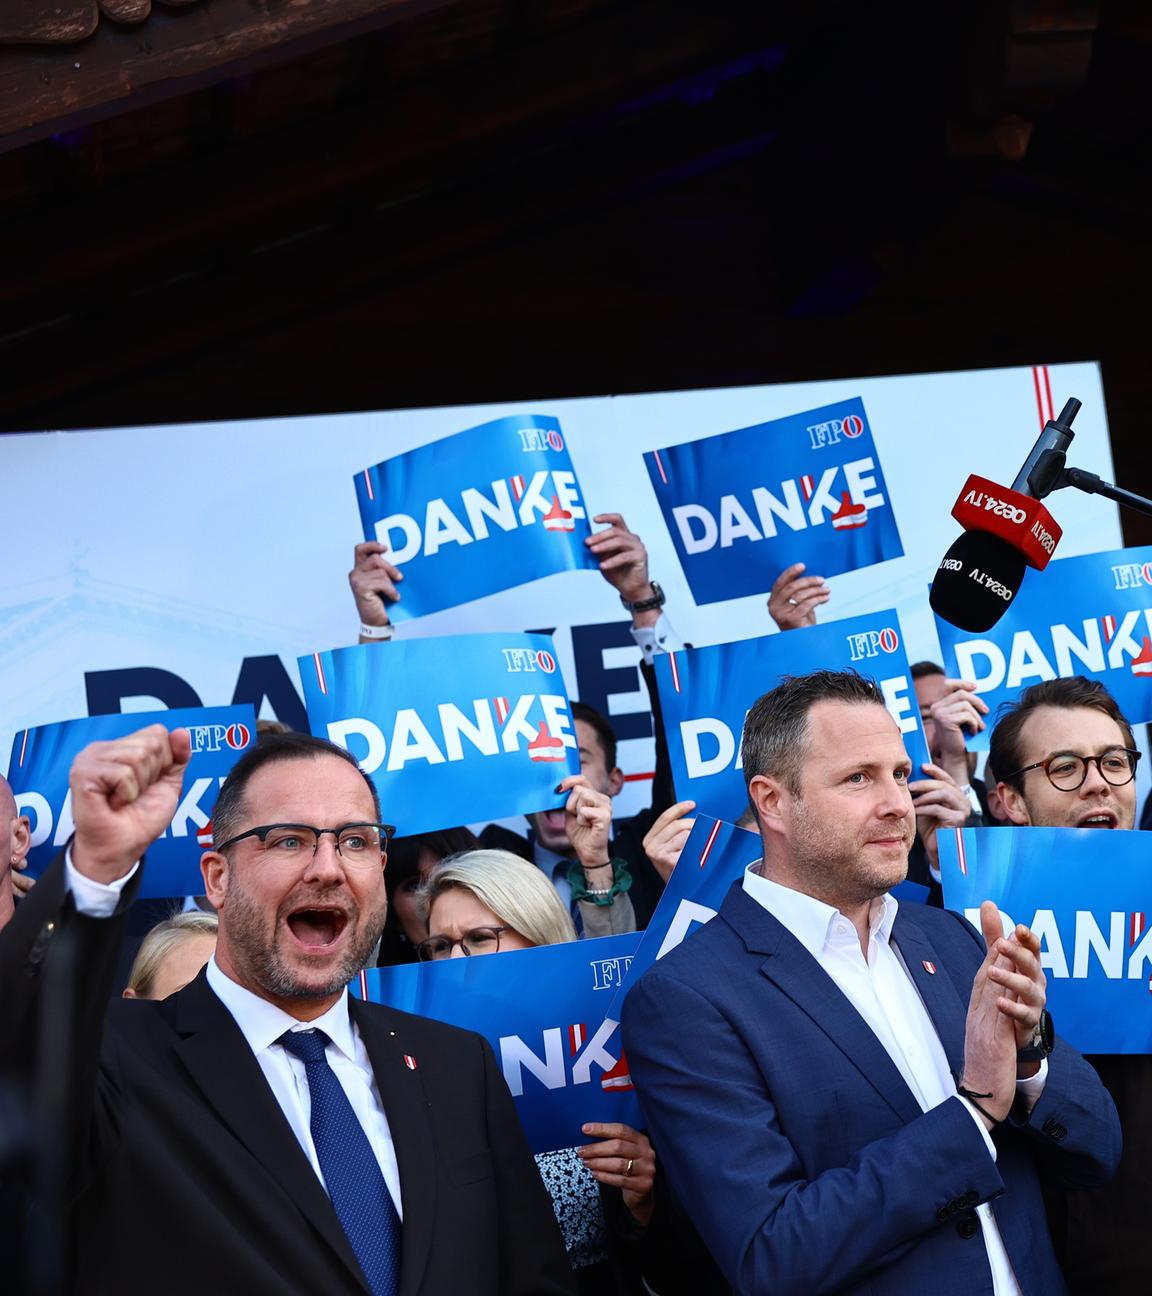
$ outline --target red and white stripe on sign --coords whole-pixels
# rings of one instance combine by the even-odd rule
[[[1145,929],[1145,914],[1134,912],[1130,915],[1129,942],[1132,946],[1138,941],[1143,934]]]
[[[699,867],[704,868],[707,860],[717,837],[721,826],[720,821],[716,821],[708,837],[700,856]]]
[[[25,756],[29,733],[30,731],[26,728],[23,732],[19,760],[19,766],[22,768],[24,762]]]
[[[319,686],[322,693],[327,695],[328,691],[320,654],[319,652],[314,652],[313,657]]]
[[[936,965],[931,961],[927,960],[923,960],[922,965],[926,971],[931,975],[936,975]]]
[[[576,1056],[586,1041],[586,1024],[575,1024],[569,1026],[568,1030],[570,1051],[572,1056]]]
[[[668,484],[668,478],[659,450],[654,450],[653,454],[661,479],[664,484]]]
[[[363,470],[366,489],[369,500],[374,501],[375,497],[370,471],[367,468]]]
[[[520,500],[525,491],[525,486],[524,477],[517,475],[510,478],[511,487],[516,500]]]
[[[677,654],[674,652],[668,654],[673,684],[674,688],[677,693],[681,693],[681,688],[677,660]]]
[[[1104,635],[1106,642],[1110,642],[1115,635],[1116,631],[1116,625],[1115,618],[1111,615],[1105,615],[1101,618]]]
[[[504,724],[508,717],[510,710],[508,699],[505,697],[497,697],[493,700],[495,709],[497,721],[500,725]]]
[[[814,490],[814,483],[811,475],[803,475],[801,478],[801,488],[806,500],[811,500]]]
[[[1033,380],[1040,424],[1042,428],[1047,421],[1055,418],[1048,365],[1032,366]]]
[[[417,1063],[415,1059],[412,1055],[404,1054],[403,1057],[405,1064],[409,1070],[414,1071],[417,1069]]]
[[[967,877],[967,869],[965,849],[962,829],[954,828],[957,849],[959,866],[962,874]]]
[[[368,987],[366,969],[361,969],[358,975],[359,987],[361,998],[367,1002],[368,997]]]

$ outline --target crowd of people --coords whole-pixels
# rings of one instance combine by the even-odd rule
[[[740,825],[761,837],[762,856],[732,889],[718,917],[644,974],[625,1001],[623,1035],[645,1127],[588,1122],[584,1144],[532,1157],[492,1050],[478,1035],[349,997],[346,985],[365,966],[478,957],[646,928],[692,828],[695,803],[676,799],[653,669],[655,654],[681,648],[640,541],[619,514],[603,514],[588,544],[630,615],[656,727],[651,805],[627,819],[612,816],[623,783],[611,721],[581,702],[572,706],[581,770],[558,784],[564,806],[529,815],[521,832],[496,823],[395,838],[374,785],[341,747],[262,722],[259,742],[233,766],[216,803],[201,896],[137,901],[148,847],[172,819],[190,752],[187,732],[156,726],[84,750],[70,771],[74,837],[35,885],[25,869],[31,828],[0,777],[0,1189],[12,1279],[46,1291],[442,1294],[926,1293],[1095,1294],[1141,1288],[1141,1238],[1152,1214],[1148,1164],[1152,1073],[1148,1056],[1080,1058],[1048,1014],[1039,940],[1024,926],[1004,933],[994,904],[982,906],[982,933],[942,906],[938,832],[963,826],[1135,828],[1138,749],[1131,727],[1102,685],[1079,677],[1034,685],[995,718],[971,685],[924,661],[911,669],[931,761],[914,770],[876,684],[855,672],[814,669],[751,699],[740,752],[750,803]],[[385,653],[404,576],[380,543],[358,544],[349,578],[365,643]],[[766,609],[781,633],[814,624],[831,591],[796,563],[776,579]],[[926,886],[927,904],[898,903],[889,892],[906,876]],[[965,740],[989,726],[992,734],[982,780]],[[36,1112],[33,1140],[4,1137],[18,1110]],[[45,1079],[50,1059],[66,1058],[66,1075]]]

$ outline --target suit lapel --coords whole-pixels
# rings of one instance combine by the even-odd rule
[[[867,1023],[819,963],[779,921],[743,891],[738,881],[724,903],[721,914],[741,937],[752,956],[767,955],[759,971],[788,996],[838,1048],[903,1122],[908,1123],[923,1114],[920,1106],[891,1057]]]
[[[900,907],[893,927],[892,938],[925,1005],[945,1052],[952,1074],[958,1078],[963,1072],[963,1043],[965,1035],[967,1004],[962,1000],[952,979],[943,968],[938,955],[921,930],[905,914],[905,906]]]
[[[362,1274],[333,1206],[277,1102],[256,1059],[234,1019],[212,991],[203,973],[176,997],[176,1029],[182,1037],[176,1051],[195,1082],[223,1122],[293,1200],[305,1219],[316,1229],[366,1291]]]
[[[376,1005],[368,1005],[350,998],[349,1006],[367,1050],[392,1136],[399,1172],[403,1209],[401,1283],[400,1296],[412,1296],[419,1291],[434,1230],[436,1199],[436,1152],[417,1046],[405,1038],[404,1021]]]

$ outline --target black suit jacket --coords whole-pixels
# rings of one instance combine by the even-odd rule
[[[37,1027],[56,1005],[40,1001],[41,972],[64,932],[75,943],[77,1009],[72,1037],[75,1121],[72,1148],[72,1283],[77,1292],[234,1292],[252,1296],[315,1293],[319,1296],[364,1296],[366,1286],[331,1203],[294,1135],[237,1024],[202,976],[163,1002],[108,1000],[128,891],[117,917],[101,921],[78,914],[65,891],[62,862],[56,861],[0,938],[0,1066],[31,1077]],[[353,999],[350,1007],[372,1063],[395,1145],[403,1205],[402,1296],[548,1294],[575,1290],[553,1213],[490,1047],[476,1034]]]

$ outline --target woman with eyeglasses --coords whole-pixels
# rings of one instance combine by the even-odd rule
[[[626,1125],[588,1124],[583,1131],[596,1141],[586,1146],[537,1155],[536,1160],[552,1199],[581,1292],[598,1294],[644,1292],[639,1273],[626,1272],[643,1266],[643,1254],[626,1256],[627,1244],[641,1240],[652,1222],[654,1207],[655,1154],[646,1135]],[[416,948],[421,960],[437,960],[499,953],[577,940],[573,923],[554,886],[540,869],[508,851],[478,849],[450,857],[432,870],[417,897],[427,917],[429,936]]]

